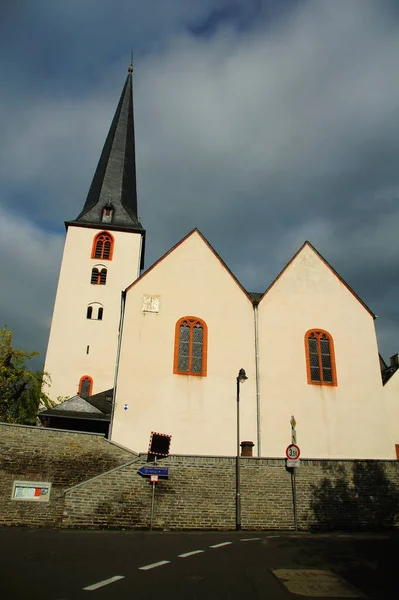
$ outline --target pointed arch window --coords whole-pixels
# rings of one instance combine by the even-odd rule
[[[333,337],[327,332],[320,329],[306,331],[305,338],[305,346],[308,384],[320,385],[337,386],[337,380],[334,349]]]
[[[176,322],[175,330],[174,374],[179,374],[201,376],[206,376],[207,372],[207,326],[204,321],[196,317],[183,317]]]
[[[78,393],[79,396],[85,399],[92,395],[93,385],[93,380],[90,376],[86,375],[82,376],[79,382]]]
[[[100,269],[97,267],[93,267],[91,274],[91,284],[96,285],[104,285],[106,284],[107,276],[107,270],[105,267]]]
[[[104,260],[112,260],[113,255],[114,243],[114,239],[112,235],[108,232],[103,231],[97,234],[93,240],[93,244],[91,258],[99,259]]]

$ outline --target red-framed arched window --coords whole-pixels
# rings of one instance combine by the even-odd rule
[[[82,397],[83,398],[87,398],[92,395],[93,385],[93,380],[90,376],[86,375],[82,376],[79,382],[78,393],[78,395]]]
[[[93,242],[91,258],[95,259],[108,260],[112,260],[113,255],[114,243],[114,237],[108,232],[104,231],[97,234],[94,238]]]
[[[307,371],[308,384],[318,385],[337,386],[337,380],[333,338],[328,332],[320,329],[313,329],[306,332],[305,337],[305,347]]]
[[[196,317],[186,316],[177,321],[175,328],[174,373],[179,374],[199,376],[206,376],[207,372],[207,326],[204,321]]]

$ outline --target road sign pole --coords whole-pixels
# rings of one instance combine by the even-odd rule
[[[296,489],[296,470],[294,467],[291,471],[291,482],[293,501],[293,506],[294,528],[296,532],[298,530],[297,519],[297,512]],[[290,419],[291,429],[291,443],[296,445],[297,441],[296,430],[296,420],[293,414]]]
[[[154,505],[155,489],[156,482],[154,481],[152,481],[152,493],[151,508],[150,527],[150,531],[152,530],[153,524]]]

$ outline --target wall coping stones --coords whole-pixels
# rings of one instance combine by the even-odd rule
[[[111,469],[104,472],[98,475],[85,480],[75,485],[65,489],[62,493],[63,496],[76,489],[84,486],[92,482],[105,476],[107,476],[111,473],[119,470],[138,462],[141,462],[139,458],[134,459],[129,461]]]
[[[109,438],[104,438],[104,441],[123,450],[130,453],[136,457],[140,457],[139,453],[136,452],[130,449],[125,446],[113,441],[108,439]]]
[[[98,436],[96,437],[105,438],[105,434],[98,433],[92,432],[84,432],[72,430],[59,429],[47,427],[36,426],[16,424],[6,423],[0,423],[0,427],[10,427],[27,429],[31,429],[40,432],[51,432],[72,434],[83,435]]]

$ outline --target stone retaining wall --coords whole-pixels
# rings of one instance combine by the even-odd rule
[[[109,442],[101,435],[55,430],[39,427],[18,426],[0,423],[0,525],[59,526],[62,516],[64,500],[63,492],[66,488],[136,458],[135,454]],[[15,500],[11,499],[13,484],[17,480],[36,482],[51,482],[52,486],[50,498],[50,502],[39,502],[23,500]]]
[[[149,528],[152,490],[150,482],[137,473],[139,468],[148,464],[146,455],[138,455],[112,444],[99,435],[58,431],[41,428],[0,425],[1,468],[0,473],[0,524],[113,529]],[[399,461],[347,460],[303,460],[295,472],[295,484],[298,528],[303,530],[320,529],[348,530],[393,528],[398,525],[399,503]],[[186,529],[235,529],[235,457],[171,456],[159,461],[158,466],[169,468],[169,478],[156,484],[153,529],[173,530]],[[271,529],[289,530],[294,528],[293,479],[282,458],[241,458],[241,529],[252,530]],[[49,503],[10,500],[13,480],[51,481],[53,487]]]

